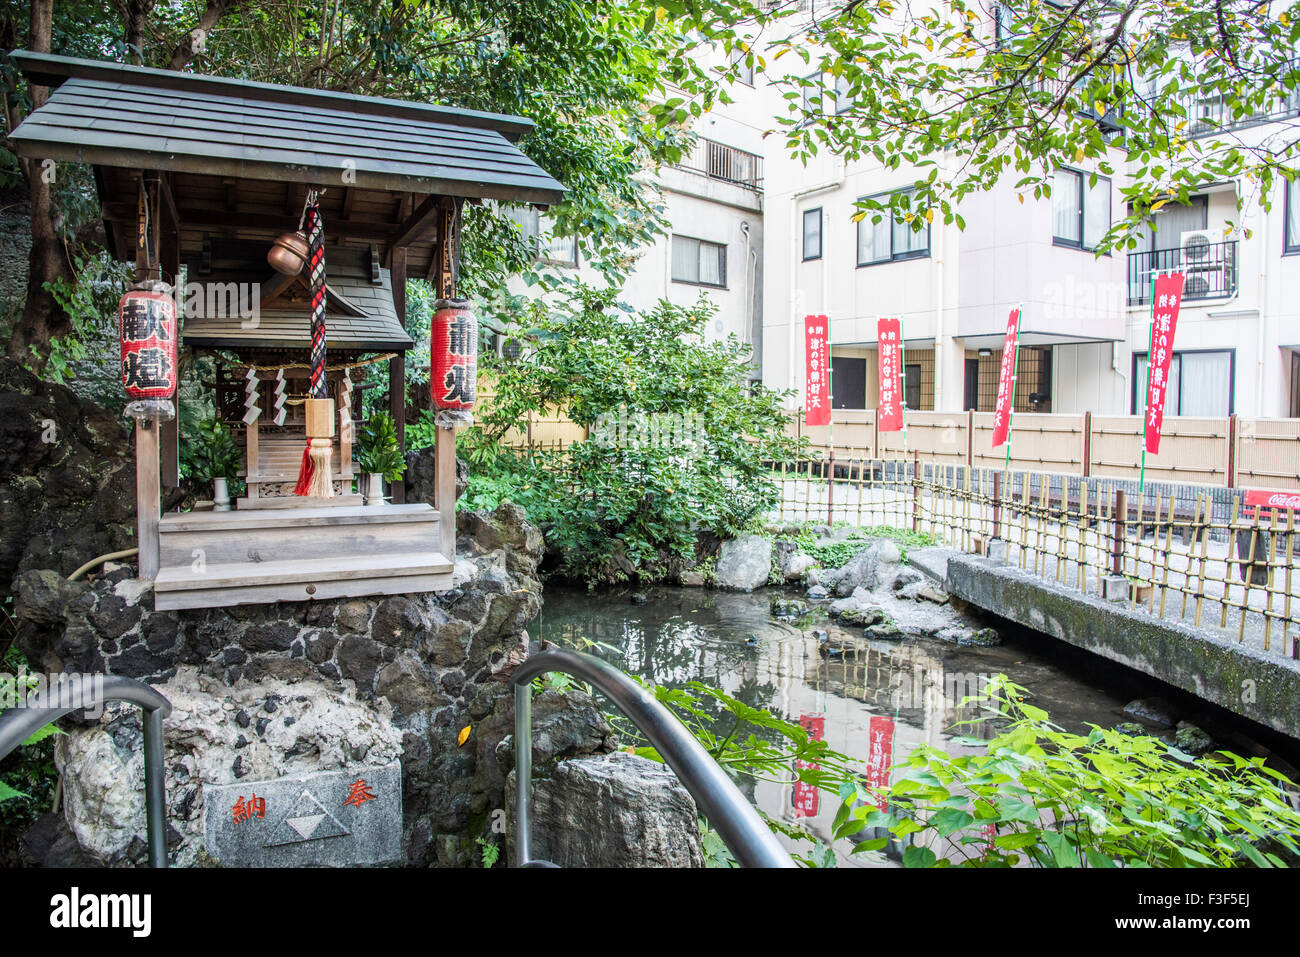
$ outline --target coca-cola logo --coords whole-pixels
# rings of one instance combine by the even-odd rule
[[[1300,493],[1292,493],[1268,491],[1248,491],[1245,500],[1246,506],[1294,510],[1300,510]]]

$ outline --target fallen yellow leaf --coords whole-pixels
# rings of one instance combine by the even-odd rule
[[[460,732],[458,736],[458,746],[463,746],[470,734],[471,730],[471,726],[467,724]]]

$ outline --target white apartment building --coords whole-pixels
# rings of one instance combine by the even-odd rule
[[[640,253],[623,287],[623,299],[638,309],[648,309],[661,299],[687,306],[704,296],[717,308],[704,335],[717,340],[733,335],[754,348],[756,370],[761,356],[763,282],[764,132],[772,126],[767,90],[756,87],[752,75],[729,90],[734,102],[704,114],[691,128],[698,138],[693,150],[679,165],[662,168],[652,181],[672,231]],[[550,239],[545,217],[532,210],[519,209],[516,216],[527,234],[542,234],[544,256],[550,264],[576,268],[583,279],[597,286],[605,284],[602,276],[582,262],[572,237]]]
[[[1016,411],[1140,414],[1154,272],[1182,270],[1187,276],[1167,408],[1172,416],[1300,416],[1300,184],[1277,183],[1267,214],[1250,196],[1244,216],[1226,233],[1242,183],[1226,182],[1207,187],[1187,206],[1168,205],[1156,214],[1156,228],[1136,251],[1096,256],[1094,243],[1124,211],[1119,177],[1089,185],[1090,168],[1059,170],[1049,199],[1019,198],[1008,177],[994,189],[966,197],[960,208],[966,228],[935,221],[920,234],[901,224],[852,221],[857,199],[909,188],[916,174],[821,153],[804,164],[789,157],[777,117],[788,109],[773,75],[759,74],[729,90],[736,102],[715,108],[696,121],[697,147],[680,166],[663,168],[655,179],[672,233],[641,253],[623,289],[623,299],[642,309],[662,298],[685,305],[704,295],[718,307],[707,336],[735,335],[754,347],[757,372],[768,387],[804,391],[803,320],[809,314],[827,314],[831,323],[834,405],[846,409],[874,408],[877,394],[876,319],[887,314],[903,319],[907,405],[918,410],[993,411],[1008,312],[1023,306]],[[1275,115],[1237,124],[1236,137],[1259,140],[1300,115],[1299,93]],[[595,284],[602,280],[579,260],[572,239],[559,239],[544,254],[553,262],[570,263]],[[1229,115],[1222,101],[1190,104],[1207,129],[1221,127]],[[828,114],[843,105],[831,89],[821,105]],[[545,219],[525,226],[546,233]]]
[[[1138,251],[1097,256],[1091,248],[1122,213],[1121,183],[1101,178],[1090,188],[1088,168],[1058,171],[1050,199],[1019,198],[1009,178],[993,189],[962,200],[965,230],[936,221],[920,234],[901,224],[852,221],[857,199],[907,188],[916,174],[820,154],[805,165],[781,151],[782,137],[775,135],[765,159],[766,187],[762,378],[770,387],[803,389],[803,319],[808,314],[826,314],[831,321],[834,405],[838,408],[873,408],[877,402],[876,317],[898,315],[903,321],[907,402],[910,409],[993,411],[1007,313],[1023,305],[1016,410],[1140,415],[1150,321],[1150,287],[1155,271],[1183,271],[1187,278],[1175,345],[1177,380],[1171,375],[1169,415],[1300,416],[1300,183],[1275,185],[1271,212],[1264,213],[1251,198],[1243,218],[1234,208],[1241,183],[1225,182],[1205,188],[1188,206],[1165,206]],[[1263,138],[1300,114],[1300,95],[1274,115],[1237,124],[1236,136]],[[1192,104],[1199,114],[1221,123],[1228,111],[1218,102]],[[833,113],[839,101],[830,91],[821,108]],[[773,110],[785,109],[779,94],[772,95]]]

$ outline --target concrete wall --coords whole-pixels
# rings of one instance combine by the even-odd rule
[[[981,558],[953,556],[947,562],[947,588],[952,595],[988,611],[1151,676],[1289,736],[1300,737],[1300,663],[1253,650],[1215,635],[1066,589],[1010,567]]]

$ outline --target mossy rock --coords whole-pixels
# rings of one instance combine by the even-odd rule
[[[868,628],[887,621],[892,625],[892,621],[881,608],[869,607],[867,608],[850,608],[841,612],[838,619],[841,625],[859,626]]]
[[[882,614],[882,619],[866,628],[864,632],[866,637],[881,640],[901,640],[905,636],[899,625],[891,618]]]

